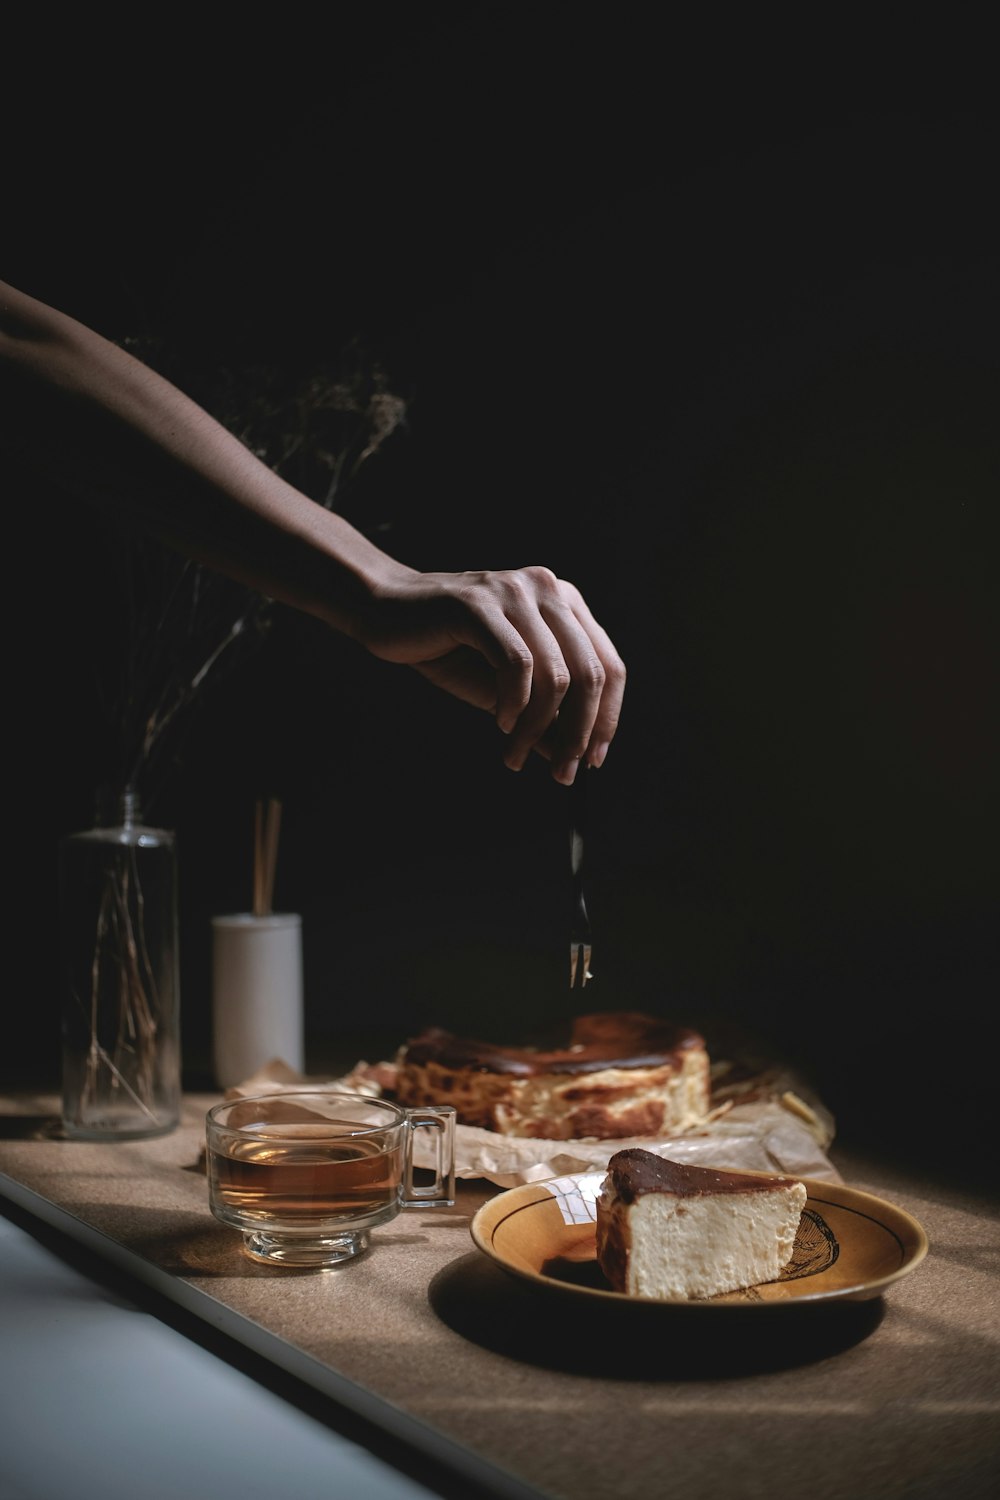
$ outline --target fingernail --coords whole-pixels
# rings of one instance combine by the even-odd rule
[[[508,769],[517,772],[522,771],[526,758],[523,754],[517,753],[513,753],[504,757],[504,763]]]
[[[553,776],[560,783],[568,786],[573,784],[579,767],[581,763],[579,759],[571,759],[561,764],[553,769]]]
[[[590,749],[588,756],[588,762],[591,767],[598,768],[603,765],[605,759],[609,749],[609,742],[601,742]]]

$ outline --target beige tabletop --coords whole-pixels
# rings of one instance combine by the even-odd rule
[[[500,1496],[542,1495],[567,1500],[809,1496],[809,1500],[993,1495],[1000,1492],[1000,1244],[998,1199],[830,1151],[844,1181],[892,1203],[917,1219],[929,1236],[930,1252],[915,1269],[873,1300],[787,1309],[782,1317],[695,1316],[538,1291],[490,1261],[472,1242],[469,1223],[476,1209],[498,1190],[486,1181],[460,1182],[455,1209],[411,1210],[373,1233],[371,1250],[356,1262],[324,1272],[273,1270],[245,1258],[237,1235],[211,1218],[201,1160],[204,1114],[219,1095],[188,1095],[180,1129],[155,1141],[94,1144],[61,1139],[56,1097],[23,1094],[0,1101],[0,1192],[300,1380]]]

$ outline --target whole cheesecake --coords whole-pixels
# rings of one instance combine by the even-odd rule
[[[596,1202],[596,1242],[598,1263],[613,1289],[631,1295],[656,1299],[703,1299],[776,1281],[791,1257],[807,1193],[804,1183],[789,1176],[736,1172],[680,1164],[640,1148],[626,1148],[612,1156]]]
[[[553,1140],[658,1137],[684,1131],[704,1123],[710,1108],[709,1058],[703,1037],[694,1030],[641,1012],[608,1012],[579,1016],[537,1045],[507,1046],[461,1038],[435,1027],[410,1040],[398,1051],[395,1089],[398,1102],[406,1106],[454,1104],[459,1123],[489,1129],[506,1136]]]

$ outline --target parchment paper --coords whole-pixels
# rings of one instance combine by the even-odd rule
[[[604,1169],[613,1152],[635,1145],[680,1162],[738,1170],[776,1172],[834,1182],[843,1181],[825,1153],[835,1136],[832,1115],[799,1079],[785,1069],[752,1063],[723,1061],[713,1065],[712,1113],[708,1121],[696,1130],[665,1137],[634,1137],[630,1139],[554,1141],[507,1136],[484,1129],[461,1125],[456,1126],[456,1178],[465,1179],[485,1178],[502,1188],[577,1173]],[[226,1098],[243,1097],[270,1091],[335,1089],[367,1096],[393,1098],[394,1063],[361,1061],[339,1078],[306,1077],[277,1057],[242,1083],[226,1091]],[[419,1132],[415,1161],[423,1166]]]

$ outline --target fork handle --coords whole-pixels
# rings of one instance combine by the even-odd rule
[[[582,875],[587,805],[586,782],[587,778],[585,770],[580,768],[570,789],[570,842],[571,870],[574,880],[578,883]]]
[[[572,915],[572,932],[574,941],[581,941],[589,936],[589,920],[585,903],[583,885],[584,839],[587,809],[586,774],[579,770],[570,790],[570,848]]]

